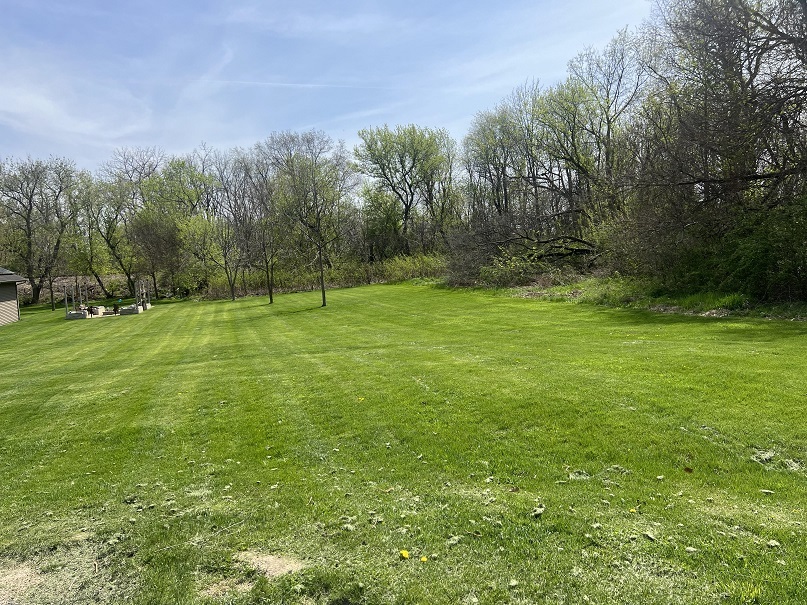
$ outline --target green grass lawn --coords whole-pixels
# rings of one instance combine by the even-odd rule
[[[141,315],[68,322],[59,311],[25,310],[21,322],[0,328],[0,603],[570,603],[805,603],[807,569],[807,325],[797,322],[665,315],[407,284],[331,291],[327,308],[318,308],[318,293],[283,295],[270,307],[265,299],[161,304]],[[303,569],[278,576],[260,572],[265,562],[298,562]]]

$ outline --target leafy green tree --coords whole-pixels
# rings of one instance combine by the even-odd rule
[[[165,159],[163,153],[155,148],[123,148],[115,151],[111,159],[102,166],[99,174],[94,200],[86,206],[91,215],[88,220],[106,246],[111,264],[125,276],[130,295],[134,295],[139,271],[148,267],[148,261],[143,258],[140,247],[136,244],[132,230],[135,226],[134,220],[140,210],[145,207],[151,177],[156,174]]]
[[[409,125],[396,127],[393,131],[389,126],[360,130],[358,134],[362,141],[353,152],[361,172],[375,180],[375,186],[391,195],[398,201],[401,220],[401,236],[404,253],[409,254],[411,250],[410,234],[412,230],[417,208],[422,207],[431,220],[439,222],[435,226],[436,230],[443,233],[453,191],[453,143],[445,131]],[[421,241],[421,247],[432,243]]]
[[[367,261],[371,263],[384,260],[393,257],[403,249],[402,219],[398,202],[393,195],[384,190],[369,184],[364,184],[359,193],[359,199],[361,200]]]
[[[89,173],[81,172],[78,177],[75,189],[76,213],[69,231],[68,254],[66,273],[73,275],[91,275],[95,280],[103,296],[108,298],[112,295],[104,281],[104,276],[110,273],[111,266],[106,246],[99,234],[94,221],[94,207],[99,198],[98,190],[99,184]]]
[[[490,209],[500,216],[507,214],[511,211],[514,185],[519,173],[516,126],[508,104],[501,104],[494,109],[478,113],[473,121],[469,132],[463,142],[463,161],[468,178],[467,182],[470,210],[475,215],[487,215]]]
[[[172,157],[163,164],[159,170],[144,180],[140,188],[143,196],[142,206],[137,209],[129,225],[129,232],[147,271],[151,277],[155,294],[161,285],[167,290],[173,292],[179,287],[180,277],[188,268],[191,262],[189,252],[184,245],[182,237],[182,224],[202,208],[204,178],[197,174],[190,158]]]
[[[126,280],[129,294],[134,296],[136,288],[136,272],[140,261],[137,250],[128,234],[127,227],[134,214],[129,186],[124,182],[103,180],[98,182],[94,192],[95,198],[87,206],[87,210],[90,214],[88,222],[94,229],[104,244],[112,267],[124,275]]]

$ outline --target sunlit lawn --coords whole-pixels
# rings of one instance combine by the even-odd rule
[[[0,330],[0,603],[632,603],[805,603],[807,495],[807,327],[804,323],[664,315],[407,284],[332,291],[325,309],[314,292],[279,296],[271,307],[265,299],[161,304],[141,315],[68,322],[48,310],[24,310],[22,321]],[[281,576],[264,575],[256,562],[261,555],[281,556],[304,567]]]

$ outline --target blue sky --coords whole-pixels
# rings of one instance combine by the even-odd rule
[[[359,128],[407,123],[445,128],[461,140],[476,113],[493,107],[516,87],[535,78],[546,87],[565,77],[567,61],[589,46],[602,47],[622,28],[638,26],[650,13],[649,0],[559,0],[439,1],[301,0],[281,2],[270,0],[105,0],[0,0],[0,57],[0,158],[57,155],[74,159],[80,168],[94,169],[120,146],[157,146],[169,153],[186,153],[202,142],[218,148],[252,145],[274,131],[320,129],[352,146]]]

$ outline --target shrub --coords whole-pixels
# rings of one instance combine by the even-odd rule
[[[414,255],[412,256],[397,256],[372,266],[375,272],[375,281],[386,282],[399,282],[417,278],[442,278],[445,274],[445,260],[442,256],[434,255]]]
[[[547,272],[548,266],[544,263],[538,262],[519,256],[501,256],[496,258],[488,265],[481,268],[480,273],[480,279],[486,285],[497,287],[509,287],[529,284],[539,275]]]

